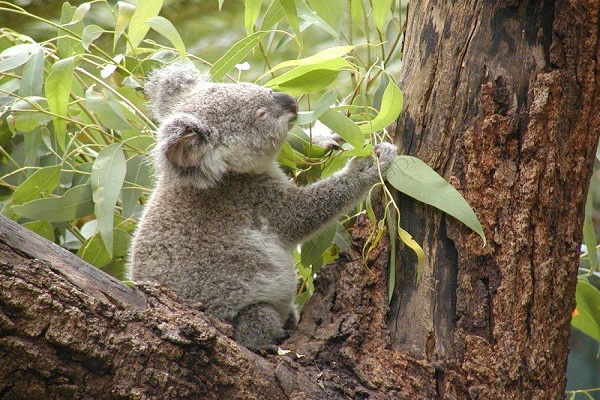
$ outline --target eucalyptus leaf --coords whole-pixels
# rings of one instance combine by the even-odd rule
[[[267,31],[258,31],[244,38],[236,43],[218,60],[214,63],[209,72],[213,80],[218,81],[222,79],[226,74],[238,64],[243,61],[248,54],[256,47],[264,35],[268,33]]]
[[[393,2],[393,0],[377,0],[372,2],[373,19],[377,28],[381,31],[384,27],[388,13],[389,13]]]
[[[91,180],[95,213],[98,223],[98,229],[100,233],[107,251],[112,257],[114,241],[114,216],[116,203],[119,197],[126,173],[126,160],[122,148],[122,143],[114,143],[101,150],[96,159],[92,167]]]
[[[89,3],[83,3],[78,6],[73,14],[71,21],[72,23],[74,22],[78,22],[82,21],[85,16],[89,11],[91,8],[91,4]]]
[[[304,266],[307,266],[317,264],[321,259],[324,253],[331,245],[335,236],[336,230],[336,224],[330,224],[317,235],[306,242],[302,245],[301,256],[301,261]]]
[[[417,282],[420,282],[424,270],[425,258],[425,254],[423,249],[413,238],[409,233],[400,227],[398,227],[398,235],[401,241],[407,246],[412,249],[417,257],[417,264],[416,268],[417,272]]]
[[[91,85],[85,92],[85,98],[89,107],[96,115],[101,123],[109,129],[122,130],[130,129],[131,127],[119,103],[110,92],[102,90],[99,92],[95,92],[95,85]]]
[[[298,19],[297,10],[295,0],[275,0],[279,2],[290,25],[296,36],[296,38],[302,46],[302,37]]]
[[[61,170],[60,166],[50,166],[41,168],[35,172],[29,177],[17,188],[13,194],[12,201],[12,205],[20,205],[49,194],[56,188],[59,182],[60,174]]]
[[[381,102],[381,108],[377,116],[372,120],[360,126],[361,131],[365,134],[367,134],[381,130],[385,128],[395,121],[401,113],[403,106],[403,97],[402,93],[396,84],[392,81],[390,81],[385,90]]]
[[[571,325],[600,343],[600,291],[585,278],[580,277],[577,282],[576,295],[577,305],[572,318]]]
[[[20,216],[34,220],[53,222],[73,221],[84,216],[92,214],[94,210],[94,205],[92,199],[92,194],[90,185],[87,184],[74,187],[66,192],[64,196],[60,197],[52,197],[33,200],[21,205],[12,206],[12,211]]]
[[[281,75],[266,82],[264,85],[273,89],[287,92],[293,95],[298,95],[310,93],[324,88],[333,82],[341,71],[351,69],[350,63],[339,57],[334,59],[318,63],[298,66],[286,72]]]
[[[23,70],[23,74],[20,82],[19,91],[19,95],[23,97],[32,96],[38,96],[42,93],[44,66],[45,58],[43,49],[40,48],[27,62]]]
[[[139,46],[150,28],[150,26],[147,22],[152,18],[158,16],[159,13],[163,5],[163,0],[145,0],[141,1],[138,1],[134,11],[129,22],[128,39],[128,53],[130,53]]]
[[[47,124],[51,120],[51,116],[43,111],[48,109],[48,103],[46,98],[38,96],[30,96],[19,100],[14,105],[9,108],[11,114],[7,121],[12,131],[28,132],[33,130],[39,126]]]
[[[245,23],[245,27],[247,35],[249,35],[253,32],[255,23],[259,16],[262,4],[262,0],[245,0],[244,3],[245,10],[244,15]]]
[[[325,111],[319,116],[319,120],[325,125],[338,134],[355,148],[360,149],[365,143],[365,138],[363,133],[356,123],[344,115],[330,108]]]
[[[54,241],[55,239],[54,229],[50,223],[46,221],[33,221],[29,222],[26,222],[22,224],[26,228],[50,241]]]
[[[121,196],[122,198],[123,217],[129,218],[139,211],[141,207],[137,207],[140,196],[146,191],[142,188],[149,188],[152,184],[152,173],[150,167],[150,162],[145,156],[137,155],[127,161],[127,170]]]
[[[45,83],[45,92],[48,104],[49,110],[56,115],[53,119],[54,130],[57,137],[60,148],[64,149],[67,134],[66,129],[66,121],[65,119],[68,115],[68,107],[71,91],[73,79],[73,74],[75,67],[75,61],[74,57],[70,57],[58,61],[53,65]]]
[[[129,23],[135,10],[135,5],[128,3],[124,1],[119,1],[115,7],[113,12],[115,13],[117,19],[116,22],[114,35],[113,46],[113,50],[115,49],[119,38],[123,34]]]
[[[43,51],[40,45],[36,43],[32,44],[19,44],[8,48],[0,53],[0,73],[12,70],[26,63],[36,54],[41,50]]]
[[[335,235],[333,241],[340,250],[344,250],[350,248],[352,244],[352,239],[350,235],[343,225],[339,222],[336,222],[335,227]]]
[[[339,38],[339,32],[318,15],[307,7],[303,2],[296,2],[297,12],[299,17],[309,26],[314,26],[318,27],[330,35],[335,38]],[[305,31],[302,27],[300,31]],[[330,0],[322,2],[326,3]]]
[[[330,26],[335,30],[338,30],[343,17],[343,9],[341,0],[308,0],[310,7],[315,11],[317,15],[321,18]]]
[[[485,246],[486,238],[483,229],[474,211],[460,193],[419,158],[403,155],[395,157],[387,171],[387,179],[396,189],[422,202],[433,206],[459,220],[479,235]]]
[[[148,19],[147,24],[154,30],[171,42],[180,55],[181,59],[186,59],[186,51],[184,43],[179,34],[174,26],[170,21],[163,17],[159,16],[156,16]]]
[[[82,39],[82,44],[85,49],[88,50],[91,43],[92,43],[102,35],[106,31],[99,26],[91,24],[85,27],[83,32]]]
[[[322,64],[328,61],[339,59],[344,55],[353,50],[356,46],[345,45],[347,46],[343,46],[331,47],[315,54],[311,56],[295,60],[290,60],[279,63],[269,70],[265,75],[267,75],[284,68],[292,67],[305,66],[317,65],[322,69]]]

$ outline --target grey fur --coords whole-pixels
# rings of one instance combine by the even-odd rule
[[[285,328],[295,326],[298,316],[294,300],[297,287],[297,276],[291,254],[292,248],[349,210],[380,177],[375,157],[352,160],[345,169],[320,182],[304,187],[294,186],[278,167],[276,157],[286,137],[290,120],[296,116],[296,103],[291,97],[251,84],[217,84],[208,82],[191,67],[172,66],[153,72],[145,87],[153,111],[161,123],[154,154],[159,172],[158,183],[144,211],[131,251],[130,276],[135,281],[158,281],[174,289],[184,298],[203,302],[208,314],[233,324],[238,342],[253,350],[269,349],[286,335]],[[383,171],[396,153],[395,145],[383,144],[376,148]]]

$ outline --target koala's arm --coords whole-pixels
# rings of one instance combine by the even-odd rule
[[[282,238],[290,244],[296,244],[301,242],[348,211],[362,199],[370,188],[380,180],[377,160],[373,157],[353,160],[342,170],[326,179],[304,187],[294,187],[285,194],[284,208],[280,211],[276,225]],[[388,143],[383,143],[375,147],[383,177],[390,162],[397,153],[396,147]]]

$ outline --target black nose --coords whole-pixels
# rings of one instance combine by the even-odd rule
[[[296,100],[291,96],[286,93],[280,92],[273,93],[273,97],[276,103],[284,110],[292,112],[293,114],[297,114],[298,108]]]

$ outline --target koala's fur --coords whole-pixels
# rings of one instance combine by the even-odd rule
[[[296,326],[298,316],[295,304],[297,277],[291,254],[292,248],[349,210],[380,177],[375,157],[352,160],[346,168],[327,179],[305,187],[295,186],[278,167],[276,158],[289,130],[289,122],[296,116],[297,104],[291,96],[251,84],[211,84],[192,67],[169,66],[152,73],[144,87],[152,109],[160,124],[155,155],[159,173],[158,183],[147,204],[132,246],[130,268],[133,281],[158,281],[172,288],[184,298],[202,302],[208,314],[233,324],[237,342],[253,350],[273,349],[273,345],[286,336],[286,328]],[[380,166],[384,170],[396,153],[395,146],[387,144],[377,146]]]

